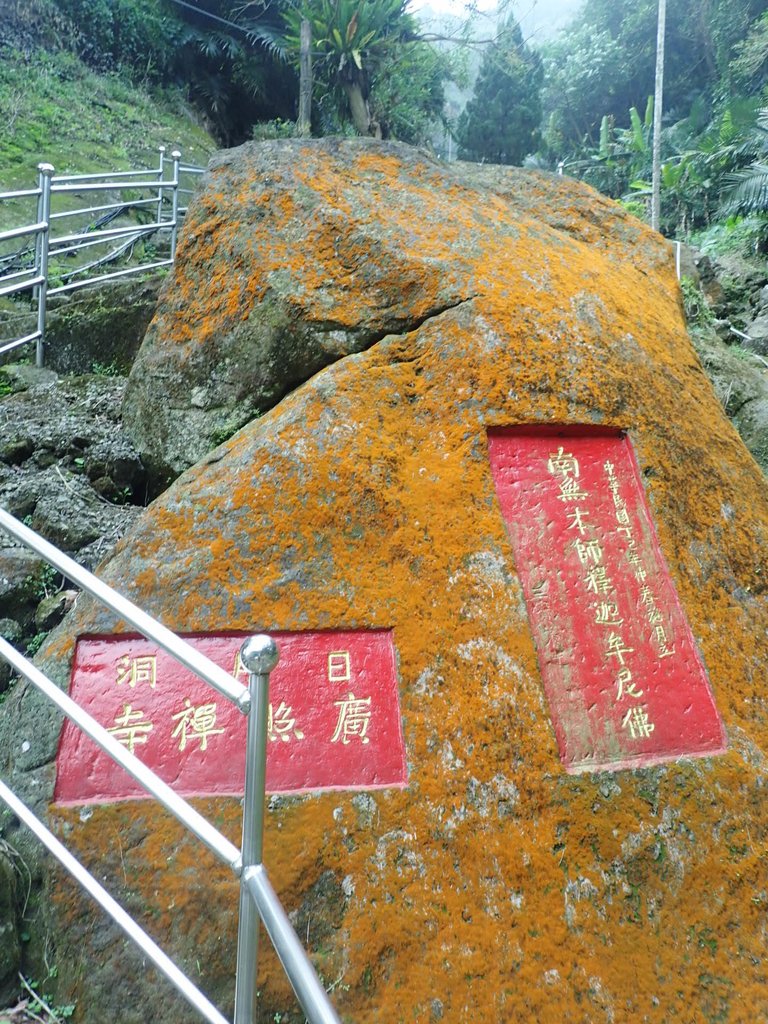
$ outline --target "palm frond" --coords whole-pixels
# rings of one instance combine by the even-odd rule
[[[722,210],[726,214],[763,212],[768,211],[768,164],[757,162],[750,167],[742,171],[735,172],[725,175],[724,183]]]

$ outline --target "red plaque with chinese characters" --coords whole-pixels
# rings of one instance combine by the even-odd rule
[[[273,794],[323,789],[365,789],[406,785],[407,777],[394,647],[389,631],[351,631],[346,632],[271,634],[279,647],[280,661],[270,677],[267,765],[267,790]],[[117,739],[182,795],[243,794],[246,720],[232,703],[145,639],[124,636],[80,638],[77,643],[70,690],[72,697]],[[146,796],[140,786],[70,722],[65,723],[60,744],[54,800],[62,805],[103,802]],[[247,684],[248,674],[239,661],[239,652],[244,636],[187,636],[188,643]]]
[[[572,429],[520,428],[489,433],[490,462],[502,512],[509,529],[562,761],[569,772],[641,766],[686,756],[723,753],[726,737],[700,657],[660,549],[631,444],[627,434]]]

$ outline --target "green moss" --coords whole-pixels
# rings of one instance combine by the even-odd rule
[[[37,181],[37,164],[44,160],[54,165],[58,174],[158,165],[158,146],[179,147],[186,161],[203,165],[216,147],[208,133],[192,120],[183,97],[177,93],[154,93],[126,83],[115,75],[101,75],[87,69],[77,57],[69,53],[38,50],[26,53],[5,49],[0,60],[0,109],[4,112],[0,138],[0,189],[5,191],[34,187]],[[0,229],[25,222],[35,209],[31,199],[0,202]],[[69,198],[69,209],[82,206],[82,196]]]

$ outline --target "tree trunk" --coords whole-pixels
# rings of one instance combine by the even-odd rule
[[[344,89],[348,100],[353,123],[356,130],[360,135],[368,135],[370,132],[370,114],[367,102],[363,94],[361,86],[357,83],[349,83],[344,83]]]
[[[312,36],[311,31],[311,26],[308,20],[303,19],[301,23],[300,47],[300,74],[299,107],[297,129],[299,137],[308,137],[311,133],[312,64],[311,49]]]

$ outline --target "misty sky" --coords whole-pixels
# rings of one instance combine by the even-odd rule
[[[520,23],[525,37],[550,36],[569,21],[584,0],[508,0],[504,10],[511,9]],[[434,15],[449,14],[463,19],[469,16],[490,18],[495,22],[495,9],[500,5],[498,0],[417,0],[412,0],[411,8],[416,14],[422,9],[429,9]]]

